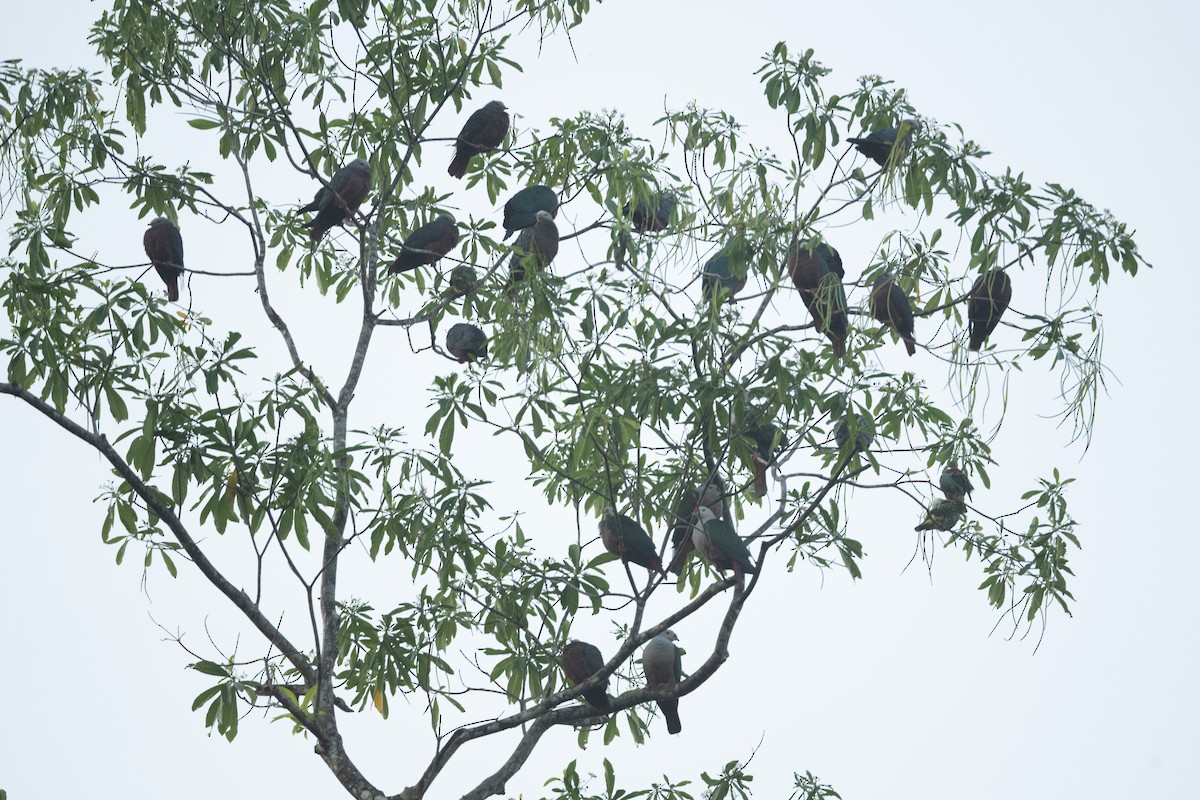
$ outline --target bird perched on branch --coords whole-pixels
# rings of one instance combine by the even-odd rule
[[[564,673],[572,684],[578,684],[588,679],[603,668],[604,660],[598,648],[591,644],[574,639],[565,646],[561,658],[561,662]],[[609,679],[605,678],[599,685],[583,693],[582,697],[591,705],[599,710],[608,713],[610,706],[610,700],[607,694]]]
[[[143,237],[145,251],[159,276],[166,285],[169,300],[176,303],[179,298],[179,279],[184,271],[184,258],[182,238],[179,229],[166,217],[156,217],[150,224]]]
[[[955,466],[951,465],[946,468],[939,480],[939,485],[948,500],[961,502],[965,495],[969,497],[974,488],[967,475]]]
[[[896,161],[903,155],[911,141],[912,134],[920,123],[914,119],[906,119],[897,126],[873,131],[863,138],[851,137],[847,139],[857,150],[884,168],[890,163]]]
[[[844,270],[839,252],[823,241],[811,247],[806,243],[795,241],[789,248],[785,266],[811,315],[816,328],[828,338],[836,358],[845,356],[848,327],[848,305],[843,285]]]
[[[354,214],[370,192],[372,184],[372,169],[365,159],[357,158],[336,171],[330,180],[328,187],[322,186],[317,192],[312,202],[300,209],[300,213],[317,212],[316,217],[308,224],[311,239],[314,243],[319,241],[330,228],[342,224]]]
[[[631,229],[636,233],[661,232],[668,227],[677,204],[676,196],[671,192],[661,192],[650,195],[645,201],[635,200],[622,206],[622,214],[630,220]],[[633,245],[628,233],[621,231],[618,237],[614,253],[614,264],[619,269],[623,269],[626,254]]]
[[[700,505],[696,508],[695,515],[696,522],[693,526],[693,545],[723,577],[726,570],[733,570],[739,586],[744,586],[744,574],[755,574],[757,569],[753,562],[749,550],[731,525],[717,518],[707,506]]]
[[[524,279],[526,266],[532,266],[540,270],[549,266],[556,256],[559,248],[559,232],[551,214],[543,210],[536,213],[534,225],[521,231],[513,246],[513,252],[510,261],[510,287]]]
[[[643,650],[642,659],[642,666],[647,686],[675,686],[682,680],[681,653],[674,643],[679,639],[673,631],[667,630],[647,642]],[[681,730],[681,724],[678,714],[678,698],[669,698],[656,701],[667,724],[668,734],[678,734]]]
[[[467,323],[457,323],[450,328],[446,335],[446,349],[461,363],[471,362],[487,357],[487,337],[481,329],[474,325]]]
[[[1000,269],[993,269],[981,275],[972,288],[968,308],[970,350],[977,352],[996,327],[1001,317],[1011,301],[1012,291],[1011,280],[1005,271]]]
[[[668,570],[677,575],[681,575],[688,558],[695,549],[692,534],[693,518],[697,505],[706,505],[718,520],[724,517],[725,508],[724,504],[725,492],[724,482],[719,476],[715,475],[702,489],[690,488],[684,491],[680,497],[672,520],[671,537],[674,549],[673,554]]]
[[[746,286],[750,259],[752,255],[749,242],[743,237],[739,235],[731,238],[722,249],[705,263],[702,272],[702,293],[706,302],[711,302],[719,292],[723,292],[727,300],[732,302],[733,297]]]
[[[665,576],[660,557],[652,539],[636,521],[625,515],[617,514],[614,508],[606,507],[598,526],[604,546],[611,553],[620,557],[623,563],[632,562]]]
[[[507,201],[503,210],[503,226],[505,230],[504,240],[508,239],[514,232],[533,226],[536,222],[537,212],[544,211],[550,214],[552,218],[556,218],[559,207],[559,197],[550,187],[543,185],[533,185],[520,190]]]
[[[914,315],[908,298],[890,273],[886,273],[876,278],[869,302],[871,312],[875,319],[887,326],[891,327],[904,343],[907,353],[911,356],[915,354],[916,346],[914,335]]]
[[[931,530],[948,531],[958,524],[961,517],[966,511],[966,506],[959,500],[946,499],[937,501],[927,512],[925,519],[914,530],[918,531]]]
[[[460,179],[464,176],[470,160],[474,155],[485,153],[494,149],[502,143],[509,129],[510,121],[505,105],[497,99],[472,113],[456,138],[455,155],[448,169],[448,175]]]
[[[396,258],[389,270],[389,274],[396,274],[428,264],[436,264],[439,259],[447,254],[459,243],[460,237],[458,226],[452,214],[444,213],[435,219],[419,227],[403,242],[400,255]]]

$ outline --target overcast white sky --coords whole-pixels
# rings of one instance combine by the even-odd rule
[[[656,719],[649,744],[576,749],[573,731],[553,731],[508,791],[536,798],[542,782],[575,757],[588,770],[609,756],[627,789],[664,774],[695,778],[759,747],[752,768],[757,798],[786,798],[794,771],[811,770],[849,798],[1103,798],[1195,796],[1191,767],[1198,749],[1200,628],[1191,572],[1200,561],[1200,532],[1189,507],[1199,441],[1189,415],[1197,387],[1188,300],[1200,289],[1194,246],[1184,246],[1198,171],[1186,140],[1196,127],[1194,38],[1200,15],[1193,3],[1010,2],[1000,8],[960,2],[869,0],[850,4],[607,1],[566,41],[518,51],[527,72],[508,76],[502,98],[531,125],[587,108],[618,107],[653,140],[649,124],[667,105],[697,102],[734,113],[755,141],[777,141],[781,122],[769,114],[753,72],[775,40],[813,49],[835,72],[828,87],[850,88],[859,73],[881,73],[905,87],[923,115],[958,124],[993,153],[989,168],[1011,165],[1035,183],[1062,182],[1135,228],[1143,254],[1157,267],[1133,280],[1119,275],[1103,297],[1111,396],[1102,401],[1090,452],[1052,424],[1053,396],[1036,376],[1021,384],[998,448],[994,507],[1013,506],[1029,475],[1057,466],[1080,479],[1070,497],[1085,546],[1073,556],[1075,617],[1054,613],[1044,639],[1006,640],[979,591],[979,568],[943,552],[929,577],[919,562],[905,572],[915,544],[910,518],[852,501],[852,531],[868,548],[864,581],[801,569],[756,596],[721,673],[680,704],[684,733],[669,738]],[[117,566],[98,536],[102,507],[91,502],[109,476],[96,457],[12,399],[0,398],[0,475],[5,511],[0,530],[0,786],[15,800],[77,796],[206,798],[251,796],[338,797],[342,791],[306,742],[252,715],[234,745],[207,735],[189,704],[206,683],[182,667],[190,660],[154,624],[185,631],[202,648],[206,621],[216,633],[232,629],[226,601],[187,572],[174,582],[156,573],[144,592],[136,565]],[[102,4],[58,1],[5,9],[0,56],[46,67],[94,64],[85,35]],[[419,709],[397,700],[389,722],[367,714],[344,723],[348,746],[370,778],[391,793],[413,782],[425,758]],[[411,354],[398,334],[393,349],[378,346],[360,394],[418,429],[426,417],[424,394],[404,392],[446,362]],[[119,204],[78,229],[104,260],[139,262],[144,224]],[[252,314],[257,306],[249,282],[202,283],[193,279],[194,303],[208,315]],[[189,265],[245,260],[237,247],[183,221]],[[429,797],[449,797],[501,763],[502,751],[480,746],[466,767],[436,784]],[[869,257],[882,228],[837,241],[848,267]],[[321,352],[325,321],[300,332],[301,342],[336,367],[346,350]],[[610,628],[581,622],[576,632],[601,645]],[[277,202],[312,192],[299,182],[280,190]],[[428,172],[450,190],[439,154]],[[395,567],[371,588],[404,578]]]

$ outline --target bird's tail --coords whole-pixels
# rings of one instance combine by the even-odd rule
[[[171,302],[178,302],[180,295],[177,276],[166,279],[168,297]]]
[[[448,169],[448,175],[461,180],[464,176],[470,159],[473,154],[471,152],[459,149],[456,153]]]
[[[916,343],[914,339],[907,337],[903,337],[904,344],[908,355],[911,356],[915,355],[916,349]]]
[[[754,466],[755,471],[754,480],[754,492],[756,497],[760,499],[765,497],[768,493],[767,472],[768,468],[767,465],[756,459]]]
[[[667,725],[668,734],[678,734],[682,731],[681,722],[678,713],[678,699],[673,698],[658,701],[659,708],[662,712]]]

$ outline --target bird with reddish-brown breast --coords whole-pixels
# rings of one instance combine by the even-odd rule
[[[983,274],[978,278],[971,291],[968,307],[969,333],[969,350],[978,351],[997,326],[1001,317],[1011,301],[1012,293],[1011,279],[1004,270],[994,269]]]
[[[561,658],[561,662],[564,673],[573,685],[581,683],[600,671],[604,665],[604,660],[598,648],[589,643],[574,640],[565,645]],[[610,704],[607,692],[609,681],[606,677],[599,685],[582,693],[582,697],[592,706],[607,713]]]
[[[151,221],[149,228],[145,232],[143,240],[145,251],[159,276],[166,284],[169,301],[176,302],[179,298],[179,279],[184,271],[184,259],[182,238],[179,229],[166,217],[158,217]]]
[[[336,171],[330,180],[328,186],[322,186],[317,192],[312,202],[299,209],[300,213],[317,212],[315,217],[309,224],[311,241],[317,243],[331,227],[341,225],[356,212],[369,193],[372,185],[372,169],[365,159],[357,158]]]
[[[439,259],[449,253],[458,243],[460,238],[458,226],[452,214],[444,213],[435,219],[419,227],[403,242],[400,254],[389,269],[389,273],[396,274],[428,264],[436,264]]]
[[[472,113],[456,138],[455,155],[448,169],[448,174],[459,179],[463,178],[470,160],[473,156],[491,151],[502,143],[509,129],[510,121],[505,105],[497,99]]]
[[[623,563],[632,562],[665,576],[659,555],[652,539],[636,521],[625,515],[617,514],[614,508],[606,507],[598,526],[604,546],[611,553],[620,557]]]
[[[916,345],[914,334],[914,317],[910,301],[890,273],[885,273],[875,279],[869,300],[870,310],[875,319],[894,330],[904,343],[909,356],[915,355]]]

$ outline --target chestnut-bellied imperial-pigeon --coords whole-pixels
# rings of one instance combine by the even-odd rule
[[[470,362],[487,357],[487,337],[481,329],[474,325],[467,323],[455,323],[446,334],[446,349],[461,363]]]
[[[491,151],[502,143],[509,129],[510,120],[504,104],[498,100],[494,100],[472,113],[456,138],[455,155],[448,169],[448,175],[460,179],[464,176],[470,159],[475,155]]]
[[[403,242],[401,252],[389,269],[389,273],[396,274],[428,264],[434,264],[442,257],[446,255],[458,244],[460,237],[458,226],[452,214],[444,213],[435,219],[419,227]]]
[[[919,123],[916,119],[906,119],[897,126],[873,131],[863,138],[851,137],[847,139],[857,150],[883,167],[887,167],[890,161],[898,160],[908,147],[914,130],[918,127]]]
[[[507,240],[516,231],[532,227],[537,222],[537,212],[544,211],[550,214],[552,218],[556,218],[559,207],[559,197],[550,187],[543,185],[534,185],[522,189],[506,202],[503,211],[503,225],[505,232],[503,239]]]
[[[677,504],[671,527],[671,537],[674,549],[673,554],[668,570],[677,575],[681,575],[688,558],[695,549],[692,534],[693,518],[697,505],[702,504],[708,507],[718,519],[724,518],[725,512],[724,500],[725,496],[724,482],[719,475],[714,475],[710,481],[701,488],[689,488],[683,492]]]
[[[679,639],[672,630],[667,630],[647,642],[643,650],[642,664],[647,686],[673,686],[682,681],[681,653],[674,643]],[[681,724],[678,714],[678,698],[670,698],[656,701],[666,721],[669,735],[681,732]]]
[[[614,508],[606,507],[598,526],[604,546],[611,553],[620,557],[623,563],[632,562],[665,576],[659,555],[652,539],[636,521],[625,515],[617,514]]]
[[[169,301],[176,302],[179,298],[179,279],[184,271],[184,259],[182,238],[179,229],[166,217],[158,217],[151,221],[149,228],[145,232],[143,240],[145,251],[159,276],[166,284]]]
[[[543,210],[536,212],[534,225],[521,231],[513,246],[513,251],[510,261],[510,286],[525,279],[525,267],[532,266],[540,270],[550,265],[556,256],[559,248],[559,232],[551,214]]]
[[[696,521],[693,527],[693,542],[695,547],[723,577],[726,570],[732,569],[740,587],[744,582],[744,574],[753,574],[757,571],[747,547],[731,525],[717,518],[707,506],[696,507],[695,516]]]
[[[875,279],[869,301],[871,312],[875,319],[887,326],[891,327],[902,340],[909,356],[915,355],[916,345],[914,334],[914,317],[910,301],[890,273],[885,273]]]
[[[319,241],[330,228],[342,224],[354,214],[370,192],[372,184],[372,169],[365,159],[357,158],[351,162],[337,170],[329,181],[329,187],[322,186],[317,192],[312,202],[300,209],[300,213],[317,212],[316,217],[309,223],[310,237],[314,243]]]
[[[743,236],[738,235],[730,239],[719,252],[707,261],[702,270],[702,294],[706,302],[712,302],[713,298],[723,293],[729,303],[746,286],[750,260],[752,256],[750,244]]]
[[[977,352],[996,327],[1001,317],[1011,301],[1012,291],[1011,281],[1005,270],[993,269],[983,274],[978,278],[971,291],[968,309],[970,350]]]
[[[840,256],[835,248],[822,241],[811,248],[806,244],[796,240],[788,249],[786,268],[812,317],[815,327],[828,338],[836,358],[845,356],[848,325],[847,300],[841,280],[845,275]]]
[[[582,683],[604,667],[604,660],[598,648],[591,644],[574,639],[564,647],[561,662],[566,677],[574,684]],[[607,689],[610,681],[606,677],[601,684],[583,693],[582,697],[591,705],[601,711],[608,712],[610,705]]]

